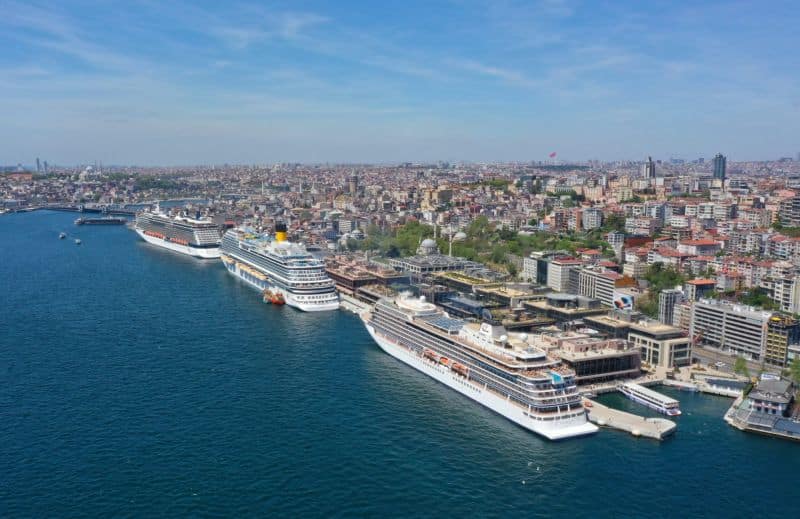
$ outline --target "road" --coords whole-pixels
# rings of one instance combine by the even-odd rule
[[[720,367],[714,366],[716,370],[733,374],[733,367],[736,357],[728,353],[722,352],[716,350],[704,349],[698,347],[694,347],[692,353],[694,359],[702,364],[713,365],[718,362],[726,364]],[[757,374],[764,368],[759,362],[747,361],[748,368],[751,375]],[[772,371],[774,368],[770,368]]]

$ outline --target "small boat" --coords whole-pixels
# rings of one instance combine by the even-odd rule
[[[285,304],[285,300],[283,296],[280,292],[274,292],[268,289],[263,290],[263,296],[262,298],[263,302],[277,305],[281,305]]]
[[[82,243],[80,239],[76,239],[74,240],[76,245],[80,245]]]
[[[633,401],[655,410],[660,413],[670,416],[678,416],[682,413],[679,408],[679,401],[635,383],[628,382],[621,385],[618,389],[626,396]]]
[[[62,232],[59,235],[59,239],[65,239],[66,237],[66,233]]]
[[[445,357],[441,357],[439,361],[442,365],[447,366],[448,366],[449,362],[449,359]]]

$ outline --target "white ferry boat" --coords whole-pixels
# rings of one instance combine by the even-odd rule
[[[525,428],[553,441],[596,433],[597,427],[589,422],[576,385],[574,372],[533,345],[526,334],[507,333],[500,323],[490,321],[480,324],[454,319],[424,299],[403,295],[394,299],[381,299],[372,310],[360,314],[369,333],[385,352]]]
[[[221,258],[227,271],[263,293],[265,302],[288,305],[303,311],[320,311],[335,310],[339,308],[339,299],[334,283],[326,273],[323,262],[313,257],[302,244],[289,242],[286,237],[286,224],[277,224],[274,238],[242,228],[230,229],[223,236],[221,248],[222,252]]]
[[[219,227],[209,219],[200,217],[199,212],[194,219],[184,214],[171,215],[161,212],[156,207],[155,211],[145,211],[137,214],[134,229],[141,238],[147,242],[169,250],[203,259],[215,259],[220,257],[220,245],[221,235]]]
[[[631,400],[646,406],[668,416],[677,416],[681,414],[679,407],[679,401],[659,393],[648,388],[632,382],[628,382],[620,385],[619,390]]]

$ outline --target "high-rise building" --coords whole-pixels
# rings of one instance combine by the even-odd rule
[[[660,292],[659,297],[659,322],[673,326],[675,306],[683,300],[683,293],[681,290],[673,289],[668,289]]]
[[[642,167],[642,176],[646,179],[650,179],[655,178],[656,174],[655,165],[655,163],[650,156],[647,161]]]
[[[747,358],[754,361],[762,361],[765,357],[768,321],[773,316],[772,312],[757,309],[748,306],[728,303],[723,301],[707,299],[699,299],[693,305],[690,335],[696,346],[712,348]]]
[[[571,287],[570,278],[570,272],[573,271],[577,273],[583,263],[581,261],[570,257],[558,258],[554,259],[548,263],[547,282],[547,286],[555,291],[564,292],[570,292]]]
[[[591,230],[596,229],[601,227],[603,222],[603,214],[602,210],[595,208],[587,208],[582,210],[582,226],[584,230]]]
[[[351,195],[353,195],[357,194],[358,188],[358,176],[356,175],[351,175],[349,178],[349,191]]]
[[[613,231],[608,233],[606,237],[607,241],[611,247],[613,249],[618,260],[620,260],[622,256],[622,252],[624,245],[625,233],[617,231]]]
[[[726,157],[719,153],[713,158],[713,177],[720,180],[724,181],[726,177]]]
[[[601,304],[612,307],[614,306],[615,293],[618,288],[629,288],[635,285],[635,281],[622,275],[612,271],[606,271],[595,268],[583,268],[578,271],[578,294],[600,300]]]
[[[764,359],[765,363],[776,366],[783,367],[788,364],[788,354],[790,345],[796,345],[800,340],[800,326],[797,320],[789,316],[776,314],[768,320]]]
[[[44,173],[47,174],[48,172],[48,162],[45,160],[43,164],[44,168]]]
[[[36,169],[37,173],[40,173],[41,171],[41,167],[40,160],[37,156],[36,161]]]
[[[779,219],[782,226],[789,227],[796,227],[800,226],[800,195],[795,195],[797,196],[781,201],[779,208]]]

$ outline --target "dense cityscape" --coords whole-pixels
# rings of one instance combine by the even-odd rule
[[[800,164],[797,50],[800,13],[795,2],[589,2],[578,0],[484,0],[379,2],[302,0],[180,1],[0,0],[0,455],[0,517],[521,517],[549,518],[793,517],[800,425]]]
[[[800,380],[800,164],[789,157],[770,162],[732,163],[721,153],[710,159],[574,164],[557,161],[495,164],[304,165],[300,164],[202,166],[178,168],[146,168],[93,165],[77,167],[50,166],[36,158],[35,166],[6,167],[0,180],[0,202],[5,213],[45,209],[131,214],[154,207],[158,201],[184,200],[173,212],[200,210],[222,229],[242,226],[269,234],[276,224],[286,224],[290,241],[302,243],[324,262],[346,308],[362,313],[382,298],[407,292],[422,296],[453,317],[480,322],[487,312],[510,331],[536,334],[534,344],[575,371],[577,384],[587,396],[617,389],[624,380],[671,384],[718,394],[741,395],[725,418],[739,428],[797,439],[800,429],[794,384]]]

